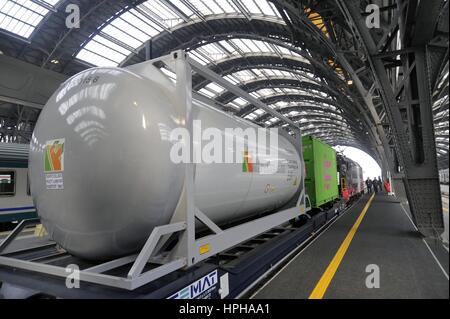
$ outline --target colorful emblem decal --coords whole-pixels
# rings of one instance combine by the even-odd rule
[[[64,171],[64,147],[65,139],[58,139],[54,140],[48,141],[45,147],[44,160],[44,170],[46,173],[53,172],[60,172]]]
[[[252,159],[250,154],[248,150],[245,150],[244,153],[244,158],[243,165],[242,169],[244,173],[253,173],[254,170],[253,165]]]

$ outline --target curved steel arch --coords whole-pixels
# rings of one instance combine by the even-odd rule
[[[337,128],[318,126],[314,128],[304,128],[302,134],[305,135],[310,135],[314,136],[318,138],[327,138],[327,141],[334,145],[339,145],[339,142],[345,140],[349,142],[352,141],[352,146],[356,146],[360,147],[370,154],[373,156],[371,152],[366,151],[367,149],[364,145],[359,143],[356,139],[348,136],[343,133]],[[324,132],[325,129],[328,132]],[[315,130],[319,129],[319,131]]]
[[[327,134],[331,133],[339,135],[343,137],[357,139],[352,135],[347,134],[341,130],[339,126],[335,125],[330,125],[330,122],[318,121],[317,122],[313,122],[315,123],[314,127],[308,127],[308,123],[298,123],[302,130],[302,134],[307,134],[311,132],[313,132]]]
[[[280,113],[281,113],[289,118],[294,121],[298,121],[302,119],[303,118],[310,118],[314,119],[323,118],[329,118],[331,122],[332,121],[337,121],[343,124],[348,125],[351,129],[351,124],[359,124],[353,120],[355,119],[352,119],[342,115],[343,114],[327,112],[327,114],[315,113],[310,113],[298,115],[289,116],[288,113],[290,112],[286,112],[282,109],[281,108]],[[255,119],[254,122],[259,123],[264,123],[272,117],[272,116],[265,114],[264,115],[260,117]],[[326,116],[330,114],[333,114],[333,118],[330,118]],[[342,117],[342,120],[336,117],[334,116],[338,116]],[[305,109],[301,110],[305,112]]]
[[[352,133],[349,129],[343,129],[342,124],[346,124],[345,122],[339,121],[340,122],[335,121],[335,122],[327,120],[323,120],[324,118],[325,117],[319,118],[311,117],[311,119],[307,122],[301,122],[297,120],[297,124],[301,127],[309,127],[312,123],[312,125],[319,124],[323,124],[326,126],[338,128],[342,131],[341,132],[349,136],[353,134]],[[280,127],[280,122],[270,123],[269,127]],[[305,118],[303,116],[299,118]]]
[[[241,57],[235,57],[223,60],[219,63],[208,65],[209,68],[216,73],[225,76],[238,71],[251,69],[254,68],[269,68],[292,72],[306,72],[311,73],[322,79],[326,79],[328,84],[340,89],[345,86],[345,83],[337,76],[333,70],[325,68],[323,69],[318,69],[314,67],[314,65],[306,63],[297,59],[294,59],[286,56],[282,57],[275,55],[266,55],[245,55]],[[193,75],[193,88],[197,90],[207,85],[210,81],[205,79],[199,75]]]
[[[342,137],[353,139],[357,141],[356,137],[351,134],[352,133],[347,131],[347,132],[342,130],[341,126],[338,125],[334,123],[326,121],[313,121],[308,123],[304,123],[298,122],[298,125],[301,127],[303,136],[304,135],[309,133],[307,132],[315,131],[313,132],[320,133],[318,132],[325,134],[332,132],[335,134],[342,135]],[[309,127],[312,122],[314,125],[313,127]],[[275,125],[271,127],[278,127]]]
[[[74,52],[90,35],[95,33],[99,26],[112,16],[119,11],[142,2],[144,0],[77,0],[76,3],[80,9],[82,22],[79,29],[67,29],[66,24],[67,14],[63,8],[70,0],[63,0],[58,4],[57,11],[47,16],[45,20],[38,27],[33,34],[31,44],[24,44],[24,42],[18,39],[0,35],[0,48],[4,53],[24,61],[59,72],[69,74],[76,73],[87,67],[78,64],[75,69],[68,72],[64,72],[65,66],[73,61]],[[47,63],[56,58],[61,63],[55,64]]]
[[[211,66],[211,68],[222,76],[231,75],[236,72],[243,70],[263,68],[283,70],[289,72],[295,72],[295,68],[286,67],[286,59],[284,59],[285,66],[281,63],[284,61],[280,59],[280,66],[273,65],[270,61],[265,61],[264,57],[252,57],[251,60],[247,58],[239,58],[239,60],[246,64],[242,66],[230,65],[226,68],[222,67],[225,62],[228,65],[232,60],[223,62],[221,65]],[[328,88],[328,93],[335,93],[339,99],[345,100],[341,105],[332,99],[328,100],[323,99],[315,102],[322,103],[324,102],[330,104],[346,112],[349,112],[349,117],[357,117],[359,113],[356,109],[356,107],[352,107],[351,101],[339,91],[335,91],[331,88]],[[193,81],[196,89],[200,89],[206,86],[210,81],[205,80],[201,77],[197,75],[197,79]],[[217,100],[220,102],[225,102],[230,101],[233,94],[225,91]],[[243,82],[240,87],[248,92],[253,92],[247,88],[249,85]],[[305,67],[304,63],[297,61],[292,61],[294,64],[299,63],[301,67]],[[239,116],[244,116],[252,112],[241,113],[237,112]],[[198,77],[204,80],[197,81]],[[261,81],[267,81],[268,84],[270,80],[260,80]],[[257,83],[259,80],[251,81]],[[278,58],[274,57],[272,59],[276,60]]]
[[[330,145],[331,146],[348,146],[355,147],[362,150],[368,154],[373,157],[373,153],[368,150],[367,150],[365,146],[359,144],[356,140],[347,138],[343,136],[340,136],[334,133],[331,137],[329,134],[317,133],[309,133],[311,134],[306,134],[312,136],[313,136]]]
[[[283,96],[289,97],[296,96],[300,96],[304,98],[308,97],[308,101],[316,100],[317,102],[333,106],[337,108],[342,109],[341,105],[336,107],[337,101],[330,97],[324,97],[319,93],[306,90],[306,89],[299,88],[294,92],[286,92],[286,93],[275,91],[274,94],[264,95],[259,98],[261,100],[265,100],[270,101],[270,98],[274,97]],[[245,105],[244,108],[248,108],[245,115],[252,112],[258,108],[251,108],[250,105]],[[277,88],[281,89],[285,88],[293,88],[286,86],[274,86],[271,88]],[[257,92],[264,89],[259,89],[255,91],[249,91],[252,92],[259,93]],[[274,104],[270,102],[269,104]]]
[[[260,89],[265,88],[289,88],[306,87],[307,89],[311,89],[318,90],[323,87],[315,84],[295,79],[283,78],[276,78],[274,79],[270,79],[258,80],[249,82],[245,82],[238,86],[244,90],[248,93],[255,92]],[[226,92],[218,96],[215,100],[221,103],[225,104],[230,102],[236,97],[230,92],[226,91]],[[347,108],[340,106],[338,107],[334,105],[338,109],[342,110],[344,114],[340,114],[337,112],[331,112],[341,116],[348,112]],[[350,114],[347,116],[348,120],[356,124],[356,122]],[[285,108],[279,110],[284,114]],[[324,111],[328,111],[325,107],[320,110]],[[261,116],[261,121],[263,121],[265,115]]]
[[[333,134],[322,132],[314,132],[309,135],[311,135],[320,139],[324,142],[326,142],[333,146],[340,145],[341,145],[342,141],[346,141],[351,144],[360,146],[360,144],[353,138],[346,136],[342,134],[337,134],[337,132],[333,131],[330,132]]]
[[[369,148],[365,145],[358,142],[354,137],[350,137],[344,134],[340,131],[333,128],[324,128],[327,132],[323,131],[319,132],[313,132],[314,128],[309,129],[303,129],[303,135],[310,135],[318,138],[325,142],[326,142],[332,146],[336,146],[338,145],[355,147],[363,151],[369,155],[380,165],[381,159],[375,149]],[[332,133],[332,135],[329,134]]]
[[[328,86],[311,83],[307,81],[301,81],[297,79],[284,77],[285,78],[281,78],[259,79],[257,80],[239,83],[239,87],[249,93],[257,91],[261,89],[270,88],[301,88],[307,90],[313,90],[320,91],[326,93],[330,93],[334,95],[328,88]],[[221,103],[228,103],[237,97],[234,94],[228,91],[226,91],[214,99]]]
[[[227,60],[219,61],[215,64],[209,65],[210,68],[217,73],[224,75],[228,73],[232,70],[235,72],[243,69],[238,66],[238,60],[247,62],[248,68],[255,68],[256,63],[249,63],[248,59],[259,59],[260,61],[266,58],[260,54],[258,56],[250,57],[231,58]],[[330,72],[331,69],[328,65],[325,67],[323,63],[317,63],[311,56],[309,60],[312,64],[308,64],[301,61],[297,61],[292,64],[300,65],[301,70],[307,70],[314,74],[319,74],[318,70],[311,65],[316,64],[322,65],[323,68],[328,68],[324,74],[321,74],[322,77],[326,78],[331,82],[336,82],[342,86],[343,81],[338,78],[334,70]],[[197,44],[193,44],[195,41],[190,45],[193,49],[209,43],[217,42],[223,39],[218,34],[214,34],[211,40],[197,41]],[[193,77],[193,87],[197,90],[207,85],[210,81],[204,80],[201,76]],[[227,31],[226,38],[244,37],[251,38],[252,36],[246,29],[244,34],[236,36],[230,36],[230,32]],[[276,57],[270,57],[270,60],[263,62],[267,65],[273,66],[276,65]],[[286,67],[285,66],[288,59],[280,58],[280,66]],[[229,71],[227,73],[223,68],[227,63],[231,63],[228,68]],[[185,44],[179,48],[185,48],[190,46]],[[337,85],[335,90],[339,92],[339,85]],[[257,40],[261,40],[261,35],[259,35]],[[285,46],[291,50],[292,46]],[[271,41],[271,39],[264,39],[263,40]],[[292,71],[289,67],[287,71]]]
[[[310,96],[295,94],[288,94],[286,95],[275,95],[261,99],[262,102],[268,105],[274,104],[280,101],[291,101],[295,102],[304,101],[311,101],[319,103],[324,103],[332,105],[339,109],[341,107],[334,102],[330,104],[330,100],[323,99]],[[253,105],[248,105],[241,110],[238,114],[239,116],[244,117],[252,112],[256,109]],[[355,133],[360,134],[362,131],[360,127],[354,127]],[[367,142],[369,141],[364,141]]]
[[[321,98],[307,95],[299,94],[276,94],[260,99],[262,102],[268,105],[274,104],[280,101],[294,101],[292,102],[306,101],[332,105],[337,108],[339,108],[339,105],[337,105],[337,102],[330,99]],[[248,104],[241,109],[237,114],[243,117],[251,113],[257,109],[254,105]]]
[[[320,125],[324,127],[334,127],[338,129],[343,133],[347,133],[347,135],[352,135],[352,132],[350,131],[346,131],[342,130],[342,126],[338,123],[327,120],[319,119],[313,119],[307,122],[296,122],[302,127],[308,127],[312,125]],[[275,125],[271,126],[274,127],[275,127]]]
[[[242,37],[272,40],[280,40],[287,44],[292,48],[292,40],[290,36],[290,32],[287,26],[273,21],[260,19],[259,17],[254,17],[250,21],[241,16],[224,15],[211,16],[207,21],[198,21],[182,24],[170,32],[164,31],[157,35],[151,39],[153,57],[161,56],[178,49],[186,49],[192,47],[198,47],[199,43],[210,43],[212,39],[221,39],[236,37]],[[312,46],[309,49],[323,56],[328,56],[329,53],[322,43],[309,34],[309,32],[303,32],[304,40]],[[138,49],[138,54],[128,57],[122,65],[127,65],[142,62],[145,57],[144,46]]]
[[[330,100],[323,99],[305,95],[293,94],[288,94],[286,95],[275,95],[261,99],[262,102],[268,105],[274,104],[280,101],[292,101],[296,102],[303,101],[312,101],[316,102],[320,104],[322,103],[330,104],[336,107],[336,108],[341,109],[341,107],[334,102],[330,103]],[[242,117],[244,117],[252,112],[256,109],[253,105],[248,105],[241,110],[237,114]],[[363,133],[363,128],[359,126],[352,126],[353,132],[359,135]],[[361,143],[366,144],[370,141],[363,139],[365,140],[361,140]],[[366,137],[366,133],[362,136]]]
[[[321,114],[321,112],[329,114],[331,114],[345,118],[351,122],[357,123],[355,119],[351,117],[347,117],[349,116],[345,113],[343,111],[342,113],[334,110],[328,109],[326,109],[320,106],[310,105],[292,105],[294,106],[289,106],[279,109],[279,112],[284,115],[288,114],[293,111],[300,112],[306,111],[307,112],[316,112],[313,114]],[[263,121],[267,119],[261,117],[265,116],[272,117],[269,115],[265,114],[264,114],[260,117],[255,119],[256,120]]]
[[[243,70],[263,68],[272,69],[277,69],[289,72],[295,72],[295,65],[299,66],[299,69],[303,71],[304,69],[309,67],[309,65],[297,60],[290,59],[293,65],[291,66],[286,66],[288,59],[280,59],[274,56],[268,60],[263,56],[254,56],[250,57],[245,57],[223,61],[221,64],[211,66],[211,69],[223,76],[230,75],[236,72]],[[359,113],[356,109],[356,107],[351,107],[351,103],[345,95],[328,87],[327,93],[335,93],[338,98],[345,99],[344,103],[340,104],[331,99],[329,100],[324,99],[316,100],[314,102],[330,104],[350,114],[349,117],[356,117]],[[210,81],[204,79],[200,76],[194,77],[194,88],[198,90],[206,86]],[[228,102],[233,94],[226,92],[222,94],[224,102]],[[252,112],[248,110],[249,112],[239,112],[236,114],[242,117]],[[240,86],[248,92],[252,92],[251,90],[247,90],[243,82]],[[279,65],[274,65],[273,61],[277,61],[278,59]],[[305,96],[305,100],[311,100],[310,98]],[[240,62],[235,64],[236,60],[243,63],[242,66]],[[222,98],[221,96],[217,101],[221,102]],[[312,70],[307,70],[307,72],[315,72]],[[260,80],[263,81],[271,81],[269,80]],[[270,104],[270,100],[266,102]],[[225,95],[227,98],[225,101]]]
[[[325,123],[329,123],[335,125],[335,124],[339,126],[344,125],[348,126],[348,129],[351,130],[351,126],[349,124],[345,119],[331,118],[327,117],[327,115],[319,114],[308,114],[304,115],[299,115],[288,117],[295,122],[304,123],[302,122],[298,122],[302,119],[310,119],[307,124],[311,123],[322,122],[322,118],[323,119],[327,119],[327,121],[323,121]]]
[[[343,112],[341,113],[337,111],[330,109],[326,109],[318,105],[294,105],[290,106],[284,107],[279,111],[283,114],[286,114],[292,112],[292,111],[296,111],[300,112],[306,110],[304,111],[309,111],[324,112],[334,114],[344,117],[347,115]],[[353,117],[352,120],[356,120]]]

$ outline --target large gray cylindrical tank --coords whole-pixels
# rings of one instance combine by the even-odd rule
[[[181,194],[184,176],[184,165],[172,163],[169,154],[174,142],[169,139],[170,132],[181,124],[175,108],[174,85],[156,68],[148,66],[145,77],[129,70],[117,68],[96,68],[85,71],[66,81],[52,96],[41,113],[32,138],[29,163],[32,195],[40,217],[51,237],[69,252],[82,258],[100,260],[121,256],[137,251],[145,242],[154,227],[169,223]],[[243,170],[242,164],[197,164],[195,170],[195,198],[197,206],[215,222],[219,224],[280,207],[292,198],[297,191],[301,180],[302,164],[298,153],[288,140],[279,136],[278,156],[279,169],[276,174],[260,174],[257,170],[250,172]],[[196,101],[193,106],[195,118],[202,120],[202,126],[223,129],[240,127],[244,129],[255,125],[243,120],[233,117]]]

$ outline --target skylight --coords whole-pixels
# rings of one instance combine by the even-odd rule
[[[259,98],[266,98],[271,96],[282,95],[297,95],[316,96],[320,96],[320,95],[310,90],[306,90],[298,88],[263,88],[265,89],[261,89],[254,92],[257,96]],[[248,104],[245,100],[244,102],[246,103],[237,103],[237,104],[242,107]],[[243,100],[239,98],[237,98],[230,102],[235,103],[240,100]]]
[[[287,57],[299,60],[304,63],[309,64],[308,60],[296,52],[295,51],[299,48],[293,48],[291,49],[263,41],[257,40],[253,40],[242,38],[234,38],[236,39],[224,40],[214,43],[206,44],[190,52],[190,54],[195,56],[195,58],[199,58],[198,62],[204,65],[212,63],[216,63],[221,60],[227,58],[232,58],[243,57],[249,55],[259,55],[266,54],[281,57]]]
[[[186,23],[198,22],[210,17],[219,15],[224,18],[231,17],[240,17],[250,19],[271,19],[281,24],[284,22],[273,4],[265,0],[149,0],[121,14],[101,29],[100,33],[93,36],[78,54],[77,58],[95,66],[116,66],[125,60],[127,56],[140,47],[147,41],[164,31],[170,32]],[[198,62],[204,64],[219,60],[233,54],[263,52],[296,55],[285,48],[277,48],[271,45],[267,46],[262,43],[249,42],[251,40],[243,40],[244,45],[241,51],[225,42],[222,46],[214,44],[205,45],[199,52],[192,52],[192,58]]]
[[[189,23],[205,21],[215,17],[225,18],[236,17],[250,19],[270,19],[284,25],[283,21],[274,5],[266,0],[150,0],[132,8],[113,19],[86,43],[77,56],[81,60],[97,66],[117,66],[124,62],[128,57],[142,48],[145,42],[163,32],[171,32]],[[309,53],[286,43],[281,45],[264,41],[244,38],[229,38],[211,43],[206,43],[188,52],[191,58],[202,65],[214,65],[219,63],[223,60],[255,56],[266,56],[296,60],[306,64],[310,63],[308,59]],[[236,85],[241,85],[260,80],[289,79],[321,85],[321,79],[309,72],[298,70],[287,70],[267,67],[242,70],[225,76],[227,80]],[[299,86],[285,87],[263,88],[250,93],[254,97],[260,99],[271,96],[278,95],[282,96],[296,94],[326,98],[327,94],[317,90],[303,89]],[[199,93],[207,97],[214,99],[224,93],[225,89],[215,83],[210,83],[200,89]],[[240,97],[227,102],[229,107],[236,110],[241,110],[247,106],[248,102]],[[323,103],[318,104],[313,101],[304,101],[307,106],[316,105],[325,111],[330,110],[336,111],[336,107]],[[262,116],[266,116],[265,111],[257,109],[245,117],[250,120],[258,120]],[[268,106],[274,109],[280,109],[294,105],[290,102],[282,101]],[[267,125],[275,124],[278,119],[270,118],[263,118]],[[309,110],[303,115],[320,115],[320,110]],[[343,118],[334,116],[331,121],[337,121]],[[330,125],[339,125],[345,129],[345,125],[330,122]],[[301,106],[303,102],[296,102],[295,106]],[[319,129],[324,129],[322,123]],[[163,69],[164,74],[168,71]]]
[[[42,0],[43,5],[39,5],[38,2],[34,2],[29,0],[0,0],[0,28],[23,38],[28,39],[39,24],[51,10],[56,7],[60,0]]]
[[[244,70],[235,72],[224,77],[234,84],[246,84],[250,83],[254,81],[268,79],[272,80],[275,79],[292,79],[297,80],[303,82],[308,82],[314,84],[321,84],[320,79],[315,78],[304,72],[297,71],[289,72],[276,69],[264,68],[258,69],[254,69]],[[255,97],[258,97],[257,93]]]

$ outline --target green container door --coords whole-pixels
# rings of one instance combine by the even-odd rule
[[[333,148],[319,140],[310,136],[303,136],[303,153],[306,171],[305,182],[306,189],[310,199],[312,207],[319,207],[338,198],[339,198],[337,179],[337,173],[336,152]]]

